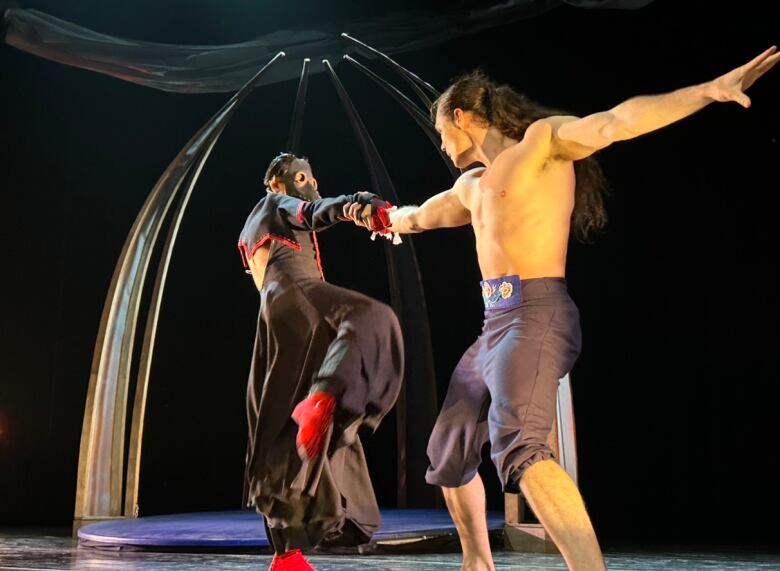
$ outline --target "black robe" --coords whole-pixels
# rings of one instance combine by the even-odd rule
[[[308,202],[269,192],[250,213],[238,244],[246,267],[256,249],[270,241],[270,253],[261,293],[261,305],[247,395],[249,438],[247,465],[250,504],[266,517],[276,550],[313,547],[322,540],[342,544],[366,543],[381,522],[357,429],[363,425],[375,429],[398,398],[403,372],[403,343],[397,319],[388,306],[366,296],[325,282],[315,232],[337,223],[344,204],[355,200],[354,194]],[[294,445],[298,426],[290,417],[295,405],[315,390],[326,390],[338,398],[334,424],[326,439],[324,453],[310,462],[302,462]]]

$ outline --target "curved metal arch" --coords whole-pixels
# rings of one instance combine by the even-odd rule
[[[406,507],[409,498],[416,503],[431,504],[435,502],[432,488],[424,483],[422,476],[427,468],[426,443],[418,438],[408,438],[406,429],[408,417],[413,417],[416,430],[431,431],[436,411],[436,386],[427,309],[416,253],[411,238],[407,237],[403,243],[395,247],[385,241],[386,257],[392,305],[402,325],[407,355],[414,356],[406,359],[404,383],[396,408],[398,435],[398,507]],[[398,196],[388,172],[371,137],[350,98],[329,62],[322,60],[342,103],[358,140],[371,177],[373,192],[399,203]],[[420,476],[407,480],[409,472]]]
[[[424,104],[426,109],[430,109],[432,105],[432,101],[429,96],[430,94],[434,99],[439,97],[440,93],[435,88],[382,52],[355,38],[346,33],[342,33],[341,37],[347,40],[361,49],[383,60],[407,82]]]
[[[344,55],[344,59],[354,66],[381,87],[398,103],[404,108],[421,129],[431,142],[453,177],[456,178],[460,175],[460,171],[454,167],[452,163],[441,149],[439,136],[435,130],[428,116],[422,113],[417,105],[416,105],[404,94],[394,86],[379,76],[374,72],[355,59],[348,55]]]
[[[303,62],[301,74],[299,82],[287,144],[287,150],[296,155],[300,155],[301,140],[306,101],[308,81],[309,63],[311,59],[305,58]]]
[[[244,85],[189,141],[159,179],[138,214],[119,257],[106,298],[93,357],[81,439],[75,513],[75,527],[87,520],[122,517],[122,487],[128,388],[131,364],[141,296],[153,251],[166,216],[180,188],[186,186],[186,194],[176,211],[166,243],[149,310],[137,386],[131,438],[128,480],[136,489],[143,427],[143,416],[156,324],[170,256],[184,209],[206,159],[230,118],[264,72],[285,54],[280,51]]]

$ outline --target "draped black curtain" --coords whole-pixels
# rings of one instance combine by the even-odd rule
[[[21,50],[61,63],[95,71],[138,84],[166,91],[188,93],[235,92],[265,63],[279,51],[286,51],[287,57],[262,78],[259,86],[300,77],[300,59],[312,58],[311,73],[324,72],[321,59],[337,61],[345,51],[351,52],[355,49],[340,38],[340,33],[345,31],[388,54],[407,52],[538,15],[565,4],[585,8],[639,9],[653,0],[511,0],[479,9],[442,12],[422,11],[401,12],[377,19],[352,23],[349,30],[335,29],[279,30],[245,42],[225,45],[176,45],[138,41],[101,34],[36,10],[9,8],[4,11],[5,42]]]

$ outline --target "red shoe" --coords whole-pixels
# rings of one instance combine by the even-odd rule
[[[334,396],[324,391],[319,391],[312,394],[297,405],[292,414],[292,418],[299,426],[296,443],[299,452],[304,459],[312,459],[319,455],[322,450],[325,435],[332,424],[336,401]]]
[[[316,571],[303,556],[301,550],[298,549],[289,551],[281,555],[275,553],[268,571]]]

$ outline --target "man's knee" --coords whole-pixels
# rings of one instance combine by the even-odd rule
[[[546,442],[539,442],[530,444],[522,449],[518,450],[515,454],[509,454],[504,458],[498,459],[494,457],[494,461],[501,478],[504,493],[511,493],[516,494],[520,492],[520,482],[528,469],[539,462],[550,460],[554,460],[554,454]]]
[[[393,309],[388,305],[382,302],[373,299],[369,305],[368,314],[371,318],[375,319],[384,324],[398,324],[398,319]]]
[[[395,313],[391,307],[386,304],[376,300],[368,299],[366,301],[357,305],[353,310],[350,320],[353,324],[355,329],[361,334],[367,334],[372,331],[380,338],[388,336],[392,338],[400,338],[401,334],[401,330],[399,321]]]
[[[470,468],[464,472],[462,469],[452,469],[452,467],[442,466],[434,467],[430,466],[426,472],[425,479],[428,484],[440,487],[445,495],[470,483],[478,473],[478,467]]]

